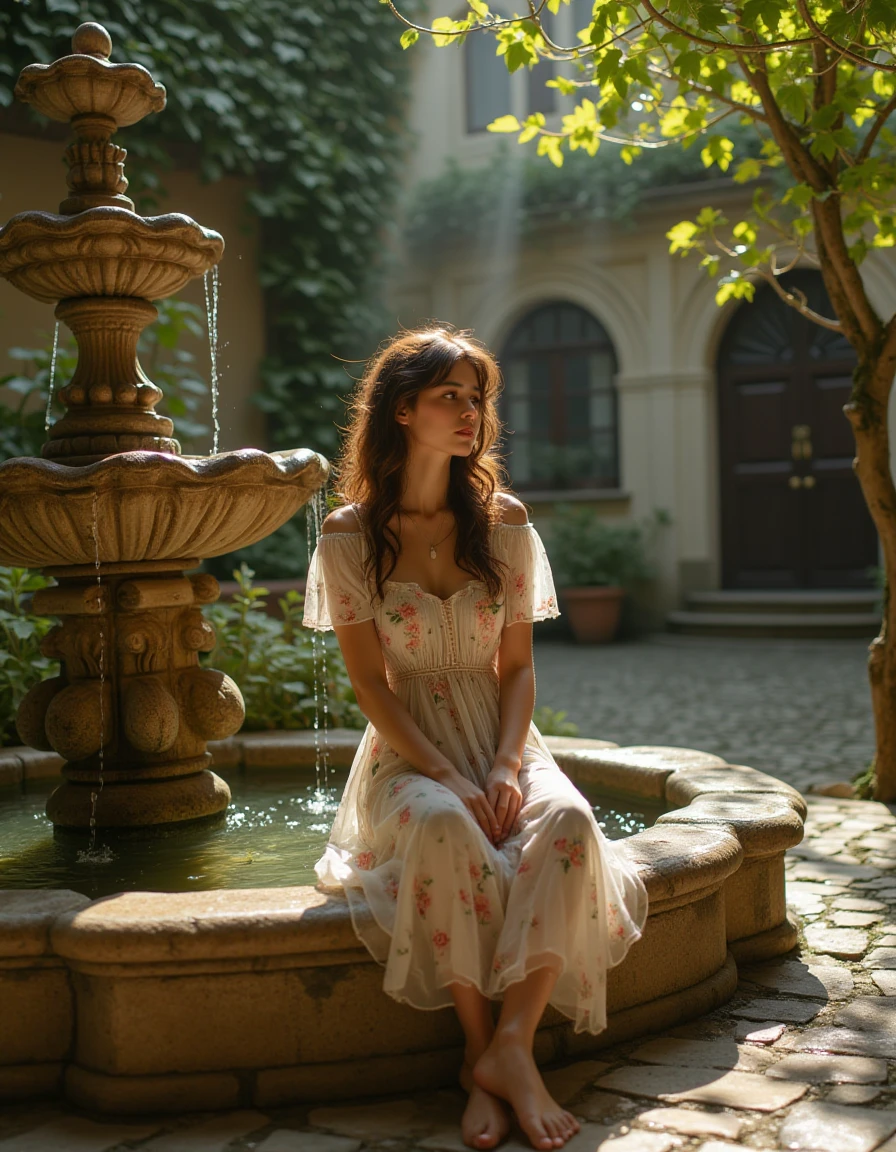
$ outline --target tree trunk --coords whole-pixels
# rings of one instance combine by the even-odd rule
[[[880,633],[870,646],[868,666],[876,734],[876,747],[874,763],[874,798],[886,802],[896,801],[896,597],[890,595],[890,582],[896,575],[896,492],[890,466],[890,450],[887,417],[888,398],[893,376],[893,365],[887,355],[860,361],[855,370],[853,396],[844,410],[854,429],[857,453],[854,465],[869,510],[879,535],[884,569],[883,611]]]

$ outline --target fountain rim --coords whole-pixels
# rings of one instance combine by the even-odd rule
[[[35,96],[41,87],[47,87],[59,78],[60,72],[63,79],[75,79],[92,75],[96,76],[115,74],[117,80],[122,80],[144,98],[144,107],[135,110],[133,115],[126,113],[123,118],[114,113],[117,127],[129,127],[143,119],[147,114],[161,112],[166,107],[167,93],[164,85],[154,80],[148,69],[136,62],[114,62],[89,54],[72,52],[48,64],[32,63],[21,70],[14,91],[14,98],[33,106],[43,115],[57,122],[69,122],[79,111],[48,110],[46,106],[38,106]]]

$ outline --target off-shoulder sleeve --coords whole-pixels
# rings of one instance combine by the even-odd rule
[[[530,522],[525,525],[499,524],[495,529],[496,554],[508,565],[505,571],[505,626],[519,622],[532,622],[560,616],[550,564],[542,540]]]
[[[321,536],[313,554],[307,575],[303,618],[304,626],[319,631],[332,629],[334,625],[344,625],[363,622],[374,618],[370,593],[363,573],[363,536],[359,533],[326,533]]]

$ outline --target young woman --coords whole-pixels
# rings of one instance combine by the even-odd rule
[[[558,768],[532,721],[535,696],[531,622],[559,615],[547,556],[522,504],[505,490],[495,448],[500,428],[495,405],[501,379],[495,359],[468,333],[441,326],[400,333],[370,362],[357,390],[338,474],[345,505],[328,515],[308,573],[305,624],[318,629],[334,627],[360,707],[370,721],[352,767],[326,852],[316,868],[322,884],[344,888],[358,936],[385,969],[384,990],[396,999],[426,1010],[454,1005],[467,1040],[460,1080],[470,1096],[461,1127],[468,1146],[495,1148],[509,1130],[508,1105],[536,1149],[560,1148],[579,1128],[575,1119],[550,1098],[533,1059],[534,1030],[549,1003],[574,1020],[576,1029],[597,1033],[606,1026],[605,976],[640,935],[648,903],[643,883],[598,829],[589,805]],[[503,1000],[496,1025],[490,1001]]]

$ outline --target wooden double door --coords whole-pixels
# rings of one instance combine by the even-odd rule
[[[871,586],[878,553],[877,536],[852,467],[854,444],[851,427],[841,410],[849,398],[855,355],[846,339],[811,322],[779,299],[772,288],[763,284],[752,303],[740,306],[725,332],[718,362],[723,582],[730,589],[851,589]],[[819,274],[799,271],[788,282],[806,293],[812,307],[825,316],[834,316]]]

